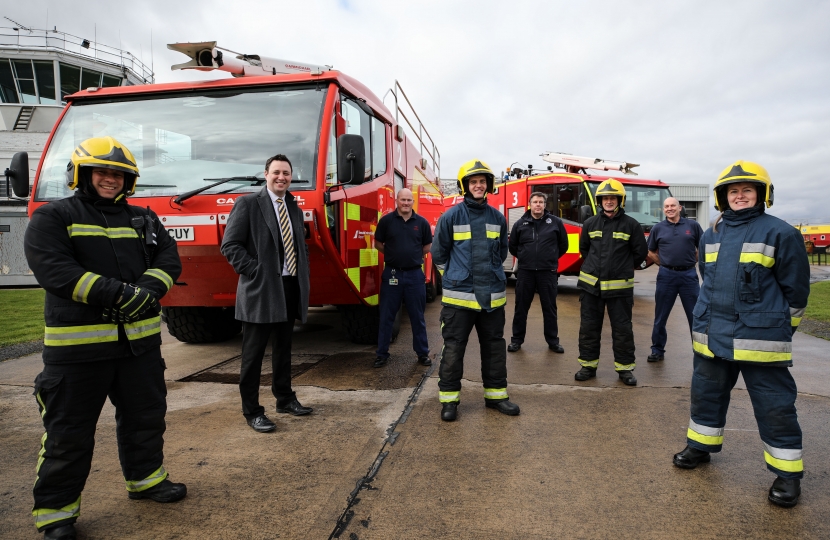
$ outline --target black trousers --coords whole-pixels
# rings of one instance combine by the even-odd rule
[[[250,420],[264,413],[265,409],[259,404],[259,393],[262,363],[269,338],[273,336],[272,347],[272,392],[277,401],[277,407],[282,407],[297,398],[291,387],[291,354],[293,331],[299,297],[299,286],[297,277],[282,277],[286,303],[286,311],[289,315],[288,320],[283,322],[262,324],[257,323],[243,322],[243,340],[240,379],[239,387],[241,396],[243,412],[246,419]]]
[[[519,268],[517,275],[517,281],[515,289],[515,309],[512,327],[512,342],[522,344],[525,340],[528,313],[536,292],[538,291],[543,314],[544,336],[548,346],[559,345],[556,299],[557,295],[558,275],[556,271],[546,270],[523,270]]]
[[[463,362],[467,344],[471,330],[475,327],[478,337],[481,355],[481,370],[486,399],[491,399],[497,401],[507,399],[506,345],[503,335],[505,320],[505,312],[503,307],[490,311],[479,311],[443,306],[440,317],[444,344],[439,369],[439,393],[441,402],[459,401],[463,371]]]
[[[581,318],[579,336],[579,362],[583,366],[596,368],[600,357],[600,345],[604,314],[607,309],[612,331],[612,345],[615,362],[615,370],[620,371],[634,370],[635,364],[635,347],[632,323],[633,296],[623,297],[604,298],[582,291],[580,295]]]
[[[143,488],[132,485],[152,477],[160,482],[167,475],[162,470],[167,390],[164,380],[165,363],[157,349],[141,355],[103,361],[58,365],[47,364],[35,380],[34,391],[42,417],[45,430],[33,493],[36,524],[40,530],[76,521],[80,508],[80,497],[90,470],[95,440],[96,425],[107,396],[115,407],[117,444],[122,471],[129,489],[140,492]]]

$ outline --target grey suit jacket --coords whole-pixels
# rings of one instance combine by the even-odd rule
[[[282,279],[283,257],[284,250],[273,203],[265,187],[258,193],[237,198],[230,214],[221,247],[221,252],[240,276],[237,291],[235,319],[242,321],[263,324],[287,321],[290,317],[286,310]],[[296,310],[296,317],[306,323],[310,284],[308,254],[303,225],[303,215],[290,191],[285,198],[291,221],[297,259],[297,270],[300,293],[300,300]]]

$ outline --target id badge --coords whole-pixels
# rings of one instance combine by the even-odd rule
[[[394,278],[390,278],[392,279],[389,279],[389,285],[393,286],[397,286],[398,284],[398,279]]]

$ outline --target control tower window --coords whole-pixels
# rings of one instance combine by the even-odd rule
[[[0,102],[5,103],[19,103],[14,78],[9,60],[5,59],[0,59]]]
[[[40,102],[42,104],[57,104],[54,72],[54,63],[51,61],[33,61],[35,75]]]
[[[12,64],[18,88],[20,99],[22,103],[30,104],[38,104],[38,97],[35,88],[34,72],[32,66],[31,60],[13,60]]]
[[[84,89],[92,87],[101,87],[101,81],[102,73],[94,70],[83,69],[81,77],[81,89]]]

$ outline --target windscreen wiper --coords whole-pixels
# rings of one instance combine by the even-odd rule
[[[186,200],[196,195],[220,185],[234,180],[249,181],[260,181],[265,179],[254,176],[232,176],[234,177],[220,178],[205,178],[204,181],[213,181],[214,183],[204,187],[189,191],[177,197],[172,201],[179,205]]]

